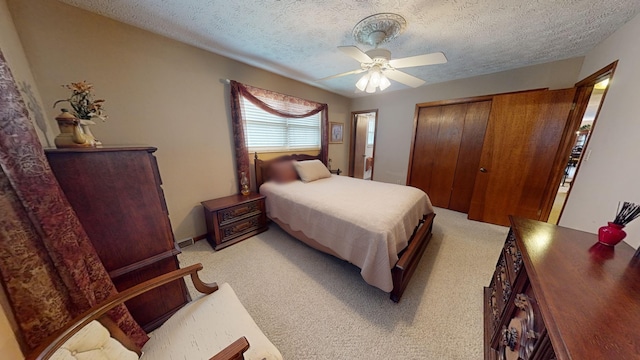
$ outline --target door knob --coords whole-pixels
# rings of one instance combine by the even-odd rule
[[[485,173],[488,171],[483,167],[481,167],[480,170],[480,172]]]

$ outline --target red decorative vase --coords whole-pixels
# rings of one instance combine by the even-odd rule
[[[625,231],[623,230],[624,226],[612,222],[608,222],[607,226],[600,227],[598,233],[598,242],[602,244],[610,246],[614,246],[624,239],[627,235]]]

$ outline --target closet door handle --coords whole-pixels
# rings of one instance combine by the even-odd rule
[[[483,167],[481,167],[480,170],[480,172],[485,173],[487,173],[487,170]]]

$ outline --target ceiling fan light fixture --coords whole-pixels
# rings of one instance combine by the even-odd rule
[[[366,72],[356,83],[357,90],[369,93],[374,93],[378,87],[382,91],[391,86],[389,78],[404,85],[415,88],[423,85],[426,81],[397,69],[447,63],[447,59],[442,52],[438,52],[395,59],[391,59],[391,52],[378,46],[393,39],[405,30],[407,24],[405,19],[400,15],[391,13],[380,13],[368,17],[362,20],[354,27],[353,32],[354,39],[361,44],[373,46],[373,48],[365,52],[355,46],[338,46],[339,50],[360,63],[361,68],[320,79],[326,80],[344,76]]]
[[[379,86],[381,91],[382,91],[389,87],[391,84],[387,77],[383,74],[381,76],[380,84]]]
[[[370,77],[370,73],[368,72],[367,72],[357,81],[356,86],[360,91],[365,91],[369,82]]]
[[[381,73],[379,69],[377,68],[375,68],[371,70],[370,84],[375,88],[379,86],[380,85],[381,77]]]
[[[376,89],[377,86],[373,84],[374,83],[370,80],[365,90],[368,93],[375,93]]]
[[[377,88],[378,88],[382,91],[391,85],[390,81],[384,74],[379,67],[372,67],[366,74],[360,78],[356,84],[356,86],[360,91],[364,91],[368,93],[375,93]]]

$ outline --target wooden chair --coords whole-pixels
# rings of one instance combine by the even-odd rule
[[[254,357],[261,359],[283,359],[279,352],[260,330],[241,304],[228,284],[223,284],[219,287],[216,283],[208,284],[201,281],[197,272],[203,268],[200,263],[183,269],[179,269],[147,281],[126,290],[110,298],[75,318],[70,324],[53,335],[39,347],[26,357],[27,360],[54,359],[74,359],[77,353],[84,352],[84,358],[91,358],[91,351],[111,351],[105,358],[136,359],[142,355],[142,359],[160,359],[164,356],[169,359],[172,354],[187,354],[186,359],[243,359],[249,354],[250,342],[263,348],[250,350],[255,351]],[[204,295],[194,300],[178,311],[162,326],[151,333],[149,342],[141,349],[136,347],[106,314],[111,309],[120,304],[145,292],[181,278],[189,274],[195,288]],[[222,334],[233,337],[236,341],[223,342],[229,346],[213,345],[215,334]],[[214,321],[206,317],[217,311],[225,312],[226,320]],[[100,331],[106,334],[107,339],[98,339]],[[208,354],[201,353],[212,350],[216,346],[220,348]],[[199,324],[188,323],[199,320]],[[93,331],[93,327],[104,330]],[[173,348],[166,348],[170,343]],[[180,337],[186,340],[181,343]]]

